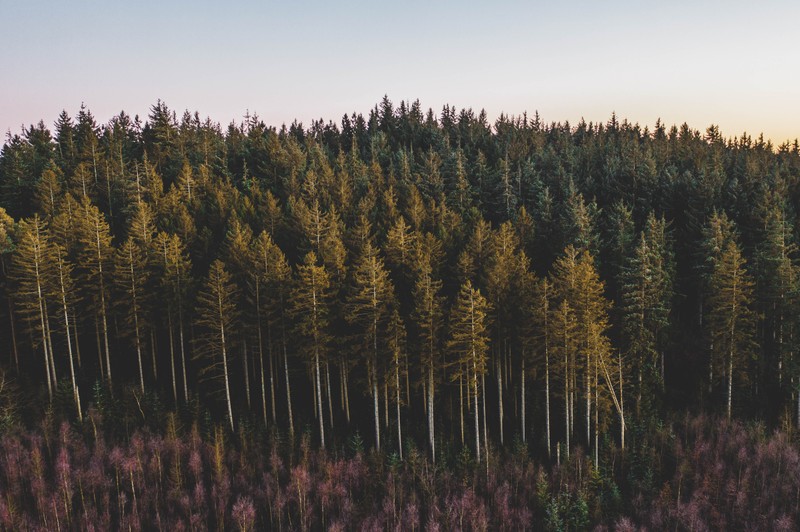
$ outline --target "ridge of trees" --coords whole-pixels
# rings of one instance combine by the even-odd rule
[[[403,455],[405,437],[423,443],[434,461],[441,441],[462,443],[481,462],[489,446],[504,446],[515,434],[552,459],[566,458],[579,445],[599,464],[606,446],[626,448],[626,428],[683,408],[717,409],[725,414],[800,425],[797,218],[800,151],[797,141],[779,146],[745,135],[725,141],[713,125],[705,133],[657,123],[653,131],[614,117],[606,124],[543,124],[538,116],[504,116],[490,125],[485,114],[446,106],[438,116],[414,102],[393,103],[386,98],[367,115],[345,115],[339,123],[318,121],[273,128],[254,115],[225,128],[187,112],[181,118],[159,101],[144,121],[121,113],[103,126],[82,106],[75,119],[62,112],[51,131],[42,121],[8,137],[0,155],[0,270],[2,274],[0,324],[4,371],[47,386],[44,401],[52,401],[61,381],[69,382],[75,416],[81,420],[96,382],[110,391],[126,385],[171,397],[175,406],[196,405],[235,429],[244,417],[293,434],[301,426],[312,425],[321,448],[360,432]]]

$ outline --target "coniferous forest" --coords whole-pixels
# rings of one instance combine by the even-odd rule
[[[276,128],[254,115],[225,127],[158,102],[143,119],[123,113],[100,125],[86,107],[7,135],[0,163],[0,530],[144,529],[409,530],[759,529],[793,530],[800,526],[800,219],[800,147],[796,141],[778,146],[759,138],[657,123],[647,128],[613,116],[605,123],[543,123],[538,116],[500,116],[494,123],[470,109],[424,110],[419,101],[394,103],[386,97],[367,113]]]

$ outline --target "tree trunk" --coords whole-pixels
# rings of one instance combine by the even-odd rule
[[[521,434],[523,443],[527,443],[526,438],[526,386],[525,352],[523,347],[521,365],[521,390],[520,394]]]
[[[9,314],[10,329],[12,344],[12,352],[16,370],[19,372],[19,359],[17,342],[16,335],[16,330],[14,317],[13,306],[10,297],[8,297],[7,302]]]
[[[174,333],[172,319],[172,310],[168,310],[167,317],[168,315],[168,336],[170,352],[170,360],[171,378],[174,402],[176,407],[178,403],[177,394],[177,378],[175,361],[174,338]]]
[[[333,402],[331,394],[330,378],[329,363],[327,359],[325,362],[326,385],[328,402],[329,418],[330,425],[333,430],[334,425],[333,408]]]
[[[474,402],[474,412],[475,434],[475,441],[476,455],[477,463],[481,461],[480,431],[478,402],[477,387],[477,367],[475,359],[473,357],[473,365],[472,386]]]
[[[245,338],[243,341],[242,355],[243,357],[243,365],[245,385],[247,408],[249,412],[251,409],[251,395],[249,363],[249,359],[247,347],[247,342]]]
[[[485,379],[485,375],[481,373],[481,382],[482,400],[481,402],[482,406],[483,424],[484,446],[484,454],[486,459],[487,467],[487,474],[488,472],[488,454],[489,450],[488,443],[487,418],[486,413],[486,400]],[[476,394],[476,402],[477,400],[477,392]]]
[[[349,426],[351,419],[350,413],[349,396],[349,389],[348,370],[344,361],[342,363],[342,369],[344,384],[344,390],[345,410],[347,423]]]
[[[184,334],[184,326],[182,316],[182,309],[179,304],[179,313],[178,317],[179,321],[179,337],[181,357],[182,374],[184,394],[184,401],[188,403],[188,384],[186,364]]]
[[[65,332],[67,343],[71,378],[74,398],[77,410],[79,421],[82,422],[82,410],[79,389],[77,385],[73,356],[73,352],[69,324],[69,315],[66,296],[66,291],[63,267],[63,263],[60,257],[56,257],[59,273],[62,307],[64,316]]]
[[[290,435],[294,439],[294,428],[292,407],[290,382],[289,375],[288,357],[286,348],[285,333],[282,342],[283,357],[284,365],[284,369],[287,403],[288,419],[289,423]]]
[[[400,460],[404,459],[403,458],[402,435],[401,426],[400,389],[399,366],[399,360],[395,367],[395,388],[396,386],[395,394],[396,406],[397,424],[398,446]]]
[[[377,315],[373,319],[373,357],[371,366],[372,378],[372,387],[374,407],[374,415],[376,450],[380,452],[380,427],[379,404],[379,392],[377,380],[377,363],[378,359],[377,340]]]
[[[234,432],[234,420],[232,410],[232,404],[230,390],[228,368],[226,343],[224,322],[222,300],[220,293],[218,297],[221,343],[221,351],[223,359],[223,363],[225,387],[229,423],[231,431]]]
[[[320,378],[320,366],[318,348],[315,344],[314,362],[315,368],[315,378],[316,400],[318,416],[321,443],[321,447],[324,451],[325,447],[324,418],[322,411],[322,398]]]
[[[266,386],[265,379],[264,363],[263,340],[261,311],[260,294],[260,283],[257,279],[255,284],[256,294],[256,307],[257,329],[258,351],[259,367],[261,390],[262,408],[263,420],[265,427],[267,424]],[[273,392],[272,403],[274,412],[274,394]],[[270,359],[270,364],[273,362]],[[274,414],[273,415],[273,423],[274,421]]]
[[[433,363],[431,359],[428,371],[427,400],[427,411],[428,423],[429,441],[432,463],[435,463],[435,434],[434,411],[434,378]]]
[[[551,448],[551,424],[550,401],[550,375],[549,352],[546,340],[545,349],[545,371],[546,405],[545,403],[546,411],[546,442],[548,458],[552,457]]]
[[[504,421],[503,398],[503,371],[501,359],[503,353],[498,353],[496,368],[497,374],[498,396],[499,433],[501,447],[504,443]]]

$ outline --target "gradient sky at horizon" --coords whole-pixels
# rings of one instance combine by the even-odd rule
[[[686,123],[698,130],[717,123],[725,137],[762,133],[777,144],[800,137],[800,2],[756,2],[735,0],[724,2],[573,1],[538,5],[534,2],[410,1],[393,4],[377,1],[213,2],[202,0],[117,2],[97,0],[74,1],[0,0],[0,132],[19,133],[22,126],[44,120],[50,127],[63,108],[74,117],[83,101],[102,124],[121,111],[144,118],[158,98],[180,114],[187,109],[225,125],[250,111],[271,125],[322,118],[339,122],[344,113],[367,112],[386,94],[393,101],[416,100],[438,112],[446,102],[460,108],[485,109],[492,120],[502,112],[516,115],[538,111],[544,121],[607,121],[614,111],[618,117],[652,127],[658,117],[668,125]]]

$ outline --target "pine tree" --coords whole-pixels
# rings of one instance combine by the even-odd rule
[[[622,333],[637,379],[636,413],[640,415],[643,399],[649,401],[663,389],[663,359],[664,341],[663,334],[669,324],[672,294],[672,260],[665,234],[666,222],[651,215],[648,219],[646,229],[641,234],[622,275]]]
[[[716,262],[709,284],[711,291],[708,300],[709,311],[708,322],[709,335],[712,342],[712,362],[715,366],[723,368],[727,394],[726,415],[730,419],[732,411],[734,380],[744,381],[748,373],[748,360],[754,355],[755,347],[754,341],[755,313],[751,310],[754,284],[745,267],[746,263],[736,242],[729,240]]]
[[[430,258],[426,256],[421,258],[417,273],[417,277],[413,293],[414,307],[412,317],[417,333],[417,347],[420,357],[422,383],[426,394],[425,401],[428,426],[428,437],[432,460],[435,462],[435,392],[441,365],[441,357],[440,348],[443,313],[443,298],[440,294],[442,287],[442,282],[434,278],[431,271]]]
[[[329,342],[328,324],[330,288],[330,278],[324,266],[318,264],[316,254],[312,251],[307,254],[302,265],[298,265],[295,287],[291,295],[291,312],[295,319],[296,333],[300,343],[300,353],[306,358],[312,372],[315,392],[315,407],[319,424],[321,447],[325,449],[325,440],[324,417],[322,401],[321,366],[327,358]]]
[[[144,310],[146,306],[145,294],[148,287],[150,274],[145,251],[134,242],[133,238],[129,237],[117,251],[116,255],[114,280],[122,297],[119,300],[119,304],[124,307],[123,312],[129,332],[133,337],[137,358],[139,374],[140,388],[143,394],[145,390],[143,355],[143,333],[147,327]]]
[[[41,347],[44,358],[44,366],[49,397],[52,402],[54,388],[57,384],[50,337],[49,315],[47,309],[47,294],[52,292],[53,281],[52,262],[48,227],[42,219],[36,214],[32,219],[19,221],[17,242],[12,267],[12,275],[16,283],[15,299],[21,313],[28,321],[34,341]]]
[[[235,305],[238,294],[238,290],[224,264],[219,260],[215,260],[211,266],[202,290],[198,294],[198,313],[196,325],[204,331],[204,340],[201,352],[205,359],[204,366],[201,371],[201,376],[214,380],[222,378],[227,409],[227,416],[231,431],[234,431],[234,421],[229,371],[229,362],[235,323],[238,318],[238,310]]]
[[[55,265],[56,279],[56,296],[60,304],[63,315],[64,333],[66,338],[71,382],[73,390],[73,394],[79,421],[83,421],[80,393],[77,382],[73,346],[73,337],[70,330],[71,313],[74,313],[75,303],[75,290],[72,275],[73,268],[67,259],[66,250],[54,242],[51,246],[52,254],[52,259]]]
[[[365,357],[374,409],[376,449],[380,451],[379,388],[382,358],[378,347],[383,347],[386,322],[389,316],[389,309],[394,290],[382,259],[373,245],[367,240],[353,270],[353,285],[347,307],[346,320],[356,327]]]
[[[464,379],[468,384],[470,396],[473,401],[475,430],[475,448],[477,461],[481,462],[480,430],[478,401],[482,394],[485,406],[485,397],[479,385],[487,371],[489,342],[488,321],[489,304],[479,291],[474,289],[470,281],[466,281],[461,287],[457,298],[451,310],[447,349],[451,359],[448,364],[455,369],[450,373],[453,381]]]
[[[294,435],[294,428],[286,342],[285,309],[289,296],[288,290],[291,278],[291,270],[282,251],[273,241],[269,234],[265,230],[253,242],[253,252],[257,260],[256,305],[258,322],[259,350],[261,365],[262,395],[262,404],[266,423],[266,394],[264,380],[264,362],[263,346],[266,341],[269,366],[272,421],[275,422],[277,417],[276,408],[274,357],[273,351],[276,345],[283,354],[287,403],[290,433]],[[266,326],[266,340],[262,331]]]
[[[393,309],[387,328],[387,347],[391,357],[389,371],[386,372],[387,388],[391,393],[396,409],[396,422],[399,457],[403,460],[403,443],[401,423],[401,406],[403,402],[401,396],[402,385],[401,380],[405,378],[407,370],[406,335],[405,326],[397,310]]]
[[[167,302],[167,320],[170,350],[170,357],[173,397],[177,404],[177,379],[175,365],[175,334],[177,326],[178,342],[184,402],[188,402],[189,395],[187,371],[184,323],[190,280],[191,264],[187,253],[179,236],[160,232],[155,239],[155,244],[159,258],[158,279],[159,291]]]
[[[76,227],[78,233],[77,244],[78,258],[76,264],[81,265],[77,276],[85,298],[89,300],[95,315],[96,326],[103,339],[103,348],[97,347],[102,369],[104,361],[108,387],[112,386],[112,375],[109,339],[108,308],[110,303],[109,294],[109,276],[112,263],[113,251],[109,226],[101,212],[85,198],[79,211]]]

